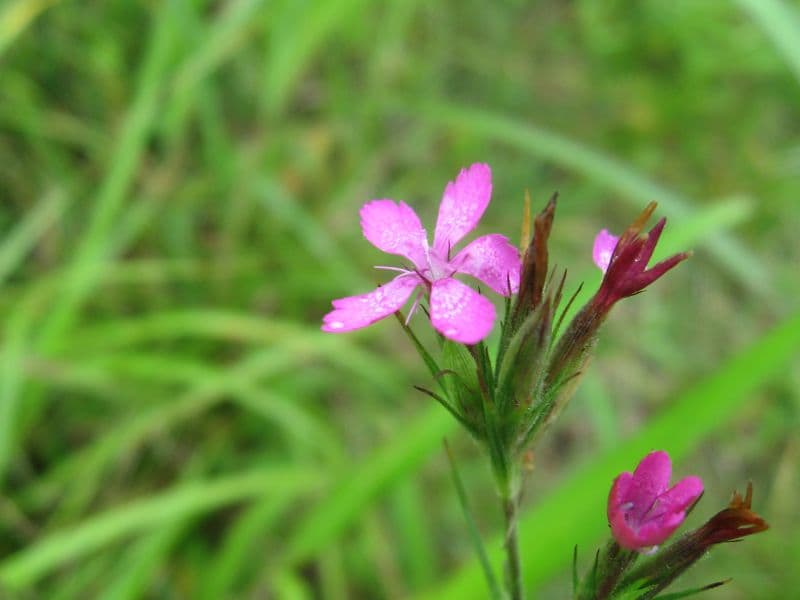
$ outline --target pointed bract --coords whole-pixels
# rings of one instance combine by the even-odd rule
[[[546,206],[534,219],[534,230],[532,238],[527,243],[522,260],[519,295],[515,304],[513,315],[513,321],[518,325],[527,315],[536,310],[541,301],[548,274],[548,243],[550,232],[554,221],[558,192],[551,196]]]
[[[697,539],[699,543],[708,547],[715,544],[737,541],[747,536],[767,530],[769,527],[765,520],[752,510],[752,484],[750,483],[747,488],[746,496],[743,498],[739,493],[735,492],[729,506],[715,515],[703,526],[692,534]]]

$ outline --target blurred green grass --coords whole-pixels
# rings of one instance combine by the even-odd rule
[[[602,495],[611,475],[655,443],[680,456],[677,471],[702,475],[708,490],[694,518],[717,511],[733,488],[755,481],[757,505],[774,529],[707,558],[685,584],[736,577],[718,597],[770,599],[799,588],[796,507],[800,468],[797,313],[800,211],[800,33],[796,6],[779,0],[538,3],[299,1],[35,2],[15,0],[0,6],[0,486],[0,596],[42,598],[327,598],[478,597],[484,596],[440,442],[450,437],[482,531],[489,540],[501,530],[486,464],[442,410],[411,388],[428,377],[392,321],[349,336],[322,336],[318,324],[333,297],[370,289],[378,255],[361,238],[355,214],[372,197],[404,198],[431,222],[444,184],[462,165],[486,160],[494,170],[495,192],[483,228],[517,235],[524,188],[541,204],[555,188],[562,193],[551,252],[570,270],[570,285],[596,286],[598,276],[588,259],[593,233],[602,226],[618,230],[650,199],[669,220],[663,251],[694,247],[696,257],[645,294],[626,303],[611,318],[590,375],[547,443],[538,449],[527,491],[523,547],[532,597],[564,598],[574,543],[587,561],[603,532]]]

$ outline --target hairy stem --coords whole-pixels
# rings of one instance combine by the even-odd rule
[[[523,600],[523,590],[518,538],[518,517],[519,493],[513,493],[503,498],[503,504],[506,528],[504,547],[506,551],[506,574],[508,590],[511,600]]]

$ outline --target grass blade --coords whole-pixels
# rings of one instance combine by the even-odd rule
[[[59,0],[17,0],[6,5],[0,14],[0,59],[16,38],[20,35],[34,22],[37,17],[49,7]]]
[[[93,210],[64,282],[64,288],[41,331],[40,342],[46,349],[70,327],[76,313],[91,291],[101,273],[115,219],[131,185],[149,136],[159,113],[159,101],[174,54],[175,29],[180,25],[174,14],[174,1],[169,1],[161,5],[160,11],[154,15],[150,42],[139,77],[137,91],[119,135],[119,143],[108,160],[110,167],[93,202]]]
[[[360,464],[350,468],[338,478],[335,488],[326,494],[300,523],[286,545],[285,566],[293,566],[313,556],[363,515],[365,509],[390,486],[414,472],[424,460],[430,456],[443,437],[456,428],[456,421],[438,405],[430,405],[383,446],[375,450]]]
[[[316,486],[320,480],[319,470],[284,464],[278,467],[233,475],[213,480],[182,484],[172,489],[94,516],[81,523],[45,537],[23,550],[0,562],[0,582],[12,589],[20,589],[32,584],[55,568],[129,536],[152,530],[180,519],[210,512],[231,504],[265,496],[279,488],[283,491],[291,488],[298,494],[306,492]]]
[[[797,12],[797,8],[781,0],[736,0],[742,9],[760,26],[776,47],[800,84],[800,17]]]
[[[40,239],[60,216],[67,206],[66,197],[59,191],[54,191],[44,197],[12,232],[5,237],[0,245],[0,286],[2,286],[8,276],[18,267]]]

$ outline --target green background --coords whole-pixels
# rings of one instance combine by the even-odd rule
[[[781,598],[800,587],[797,501],[800,485],[799,269],[800,249],[800,13],[796,4],[777,0],[501,2],[170,0],[162,2],[7,0],[0,9],[0,591],[1,598],[483,598],[486,594],[452,486],[441,439],[451,439],[478,523],[493,556],[498,557],[501,522],[486,461],[440,407],[411,387],[431,380],[393,319],[344,337],[318,332],[331,298],[368,291],[386,277],[371,265],[393,263],[361,238],[357,210],[369,198],[404,199],[431,229],[443,187],[463,166],[480,161],[492,165],[495,194],[478,233],[500,231],[517,240],[525,188],[538,210],[555,189],[561,196],[550,252],[569,271],[568,288],[596,289],[600,275],[590,261],[592,237],[603,226],[619,232],[652,199],[669,221],[659,254],[692,248],[696,255],[642,295],[621,303],[608,322],[590,370],[564,416],[536,452],[525,492],[521,541],[530,598],[566,598],[573,546],[584,570],[606,533],[604,502],[611,479],[654,447],[674,454],[676,475],[699,474],[707,492],[689,521],[695,525],[726,505],[731,491],[754,481],[755,507],[773,526],[770,532],[715,550],[678,587],[735,577],[708,598]]]

